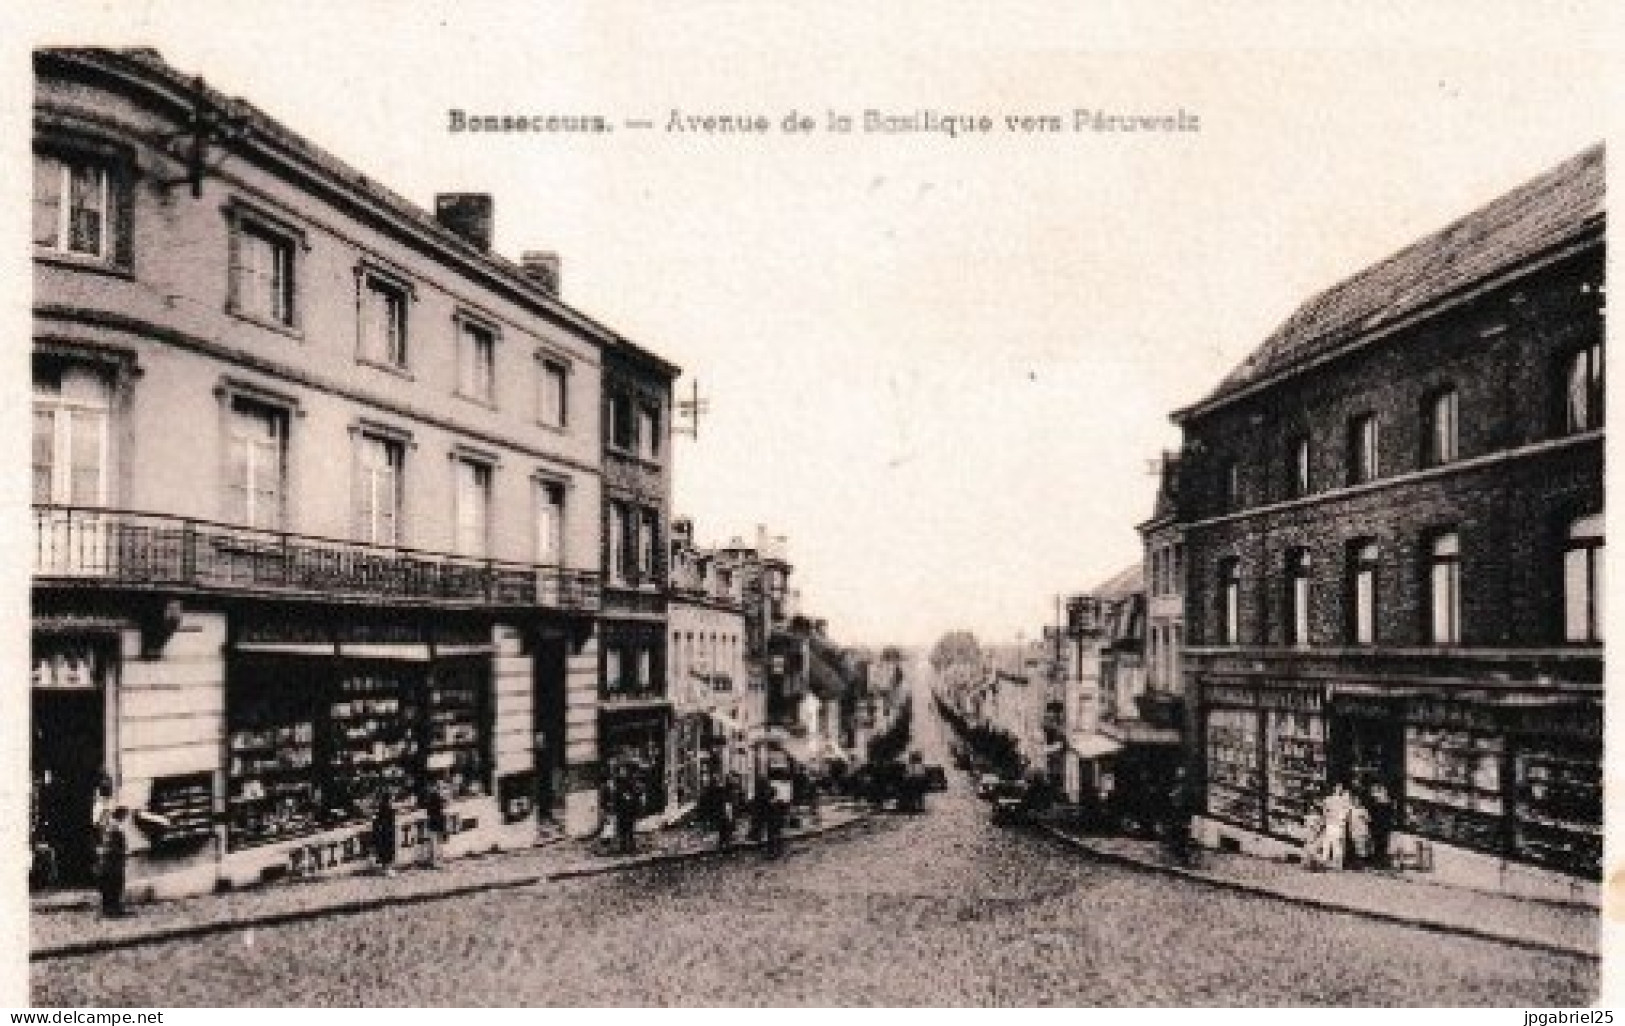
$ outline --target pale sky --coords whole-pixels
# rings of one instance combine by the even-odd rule
[[[953,626],[999,641],[1053,620],[1055,594],[1087,589],[1136,559],[1155,484],[1146,463],[1179,441],[1167,413],[1205,393],[1304,298],[1604,137],[1614,96],[1600,2],[1518,16],[1512,3],[1322,5],[1311,22],[1286,4],[1230,4],[1216,21],[1195,4],[1095,4],[1065,16],[1016,5],[832,4],[819,16],[773,3],[694,3],[655,8],[472,4],[301,4],[242,10],[186,4],[77,5],[35,18],[33,42],[155,45],[172,65],[242,98],[425,208],[438,190],[493,193],[498,252],[553,248],[563,254],[565,299],[683,367],[712,404],[697,442],[676,442],[675,511],[694,517],[701,541],[724,542],[763,523],[786,535],[808,612],[827,617],[838,641],[928,643]],[[1018,137],[1003,130],[1004,113],[1072,114],[1075,109],[1199,115],[1202,131],[1183,135]],[[468,136],[445,131],[449,108],[485,113],[589,113],[655,120],[656,130],[596,136]],[[989,114],[997,131],[974,137],[826,133],[828,109]],[[767,115],[773,135],[711,138],[664,132],[670,112]],[[820,131],[787,138],[777,126],[791,109],[816,117]],[[1409,21],[1381,30],[1355,11],[1403,11]],[[26,78],[19,49],[6,70]]]

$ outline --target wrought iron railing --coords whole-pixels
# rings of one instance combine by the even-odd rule
[[[414,604],[526,606],[576,610],[598,610],[601,599],[600,574],[592,571],[383,546],[230,525],[172,515],[40,504],[34,507],[32,570],[35,579],[62,579],[133,586],[401,601]]]

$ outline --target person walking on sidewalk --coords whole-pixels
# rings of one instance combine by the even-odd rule
[[[127,823],[130,811],[121,805],[111,812],[101,838],[98,872],[102,915],[109,917],[120,917],[127,914],[125,904],[128,846]]]
[[[1371,864],[1378,868],[1388,868],[1390,864],[1389,846],[1393,828],[1395,811],[1393,799],[1384,783],[1378,781],[1372,784],[1369,794],[1371,841]]]
[[[1339,781],[1325,799],[1322,812],[1324,823],[1320,853],[1322,862],[1329,868],[1342,869],[1345,865],[1352,808],[1352,801],[1345,784]]]
[[[385,786],[379,790],[372,826],[373,847],[378,870],[383,876],[394,876],[397,853],[397,820],[391,791]]]
[[[622,763],[617,769],[611,800],[616,840],[616,849],[619,854],[630,855],[636,852],[635,828],[641,803],[639,789],[630,763]]]
[[[444,845],[448,836],[447,802],[443,783],[432,780],[425,792],[423,804],[426,813],[423,856],[425,865],[431,869],[439,869]]]

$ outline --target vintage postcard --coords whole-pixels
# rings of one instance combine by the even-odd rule
[[[1621,53],[1608,5],[1195,5],[524,4],[68,5],[14,16],[6,154],[33,200],[4,256],[15,316],[5,539],[13,572],[4,771],[8,1003],[46,1010],[130,1009],[133,1023],[192,1007],[1517,1007],[1528,1025],[1604,1022],[1606,886],[1605,642],[1606,184]]]

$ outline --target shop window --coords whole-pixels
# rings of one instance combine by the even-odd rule
[[[1569,526],[1563,560],[1564,604],[1564,636],[1566,641],[1578,643],[1602,643],[1605,621],[1604,550],[1604,528],[1602,514],[1594,514],[1577,519]]]
[[[1410,725],[1406,729],[1406,799],[1405,810],[1406,826],[1419,833],[1481,850],[1500,850],[1503,845],[1504,808],[1502,766],[1506,749],[1505,738],[1477,731]]]
[[[1218,627],[1218,643],[1222,645],[1235,645],[1239,643],[1240,582],[1239,577],[1239,561],[1233,558],[1220,561],[1218,578],[1219,590]]]
[[[1286,591],[1287,608],[1286,623],[1288,644],[1299,647],[1307,647],[1310,642],[1310,620],[1312,569],[1312,558],[1306,549],[1294,549],[1287,554],[1286,563],[1287,586]]]
[[[1255,710],[1220,708],[1208,710],[1205,737],[1206,790],[1206,811],[1218,819],[1256,829],[1260,827],[1264,782],[1259,749],[1259,714]]]
[[[1437,466],[1455,461],[1458,457],[1458,394],[1454,388],[1445,388],[1431,394],[1424,403],[1424,445],[1423,466]]]
[[[1367,413],[1352,418],[1349,425],[1349,483],[1356,484],[1375,480],[1379,475],[1378,423],[1375,415]]]
[[[1288,496],[1293,498],[1305,496],[1310,493],[1310,442],[1306,436],[1296,436],[1289,444],[1288,487]]]
[[[1373,542],[1360,542],[1354,546],[1352,554],[1352,580],[1351,593],[1352,615],[1352,641],[1359,646],[1375,644],[1377,606],[1377,588],[1378,546]]]
[[[112,387],[105,373],[87,366],[52,361],[35,363],[33,379],[32,499],[33,503],[84,506],[105,506],[109,495],[109,423]]]
[[[392,546],[400,544],[403,471],[406,445],[399,439],[364,433],[360,439],[357,497],[358,534],[361,540],[378,545]]]
[[[490,680],[488,663],[478,659],[443,660],[432,665],[354,663],[318,666],[301,661],[247,661],[234,665],[228,680],[228,838],[233,849],[280,841],[368,818],[381,795],[399,802],[422,794],[431,781],[447,785],[454,797],[474,797],[490,793]]]
[[[1513,854],[1524,860],[1594,879],[1601,878],[1603,821],[1602,746],[1569,738],[1536,738],[1520,741],[1514,760],[1514,809]]]
[[[1325,719],[1311,711],[1272,709],[1267,712],[1267,832],[1301,842],[1305,836],[1305,824],[1308,814],[1316,805],[1327,778],[1327,743]]]
[[[562,428],[567,424],[569,404],[568,400],[569,368],[563,361],[545,357],[539,360],[539,377],[538,416],[541,423],[549,427]]]
[[[226,491],[226,520],[253,528],[278,529],[283,526],[289,417],[286,409],[243,396],[232,396],[230,403],[230,427],[227,442]]]
[[[466,457],[459,457],[454,460],[454,497],[455,551],[461,555],[482,557],[487,554],[490,532],[491,497],[493,468],[490,463]]]
[[[371,272],[361,274],[358,315],[359,355],[362,361],[403,371],[408,366],[408,309],[410,294],[407,287],[394,280]]]
[[[1430,642],[1440,645],[1459,645],[1461,638],[1460,608],[1461,594],[1461,569],[1459,536],[1453,532],[1434,537],[1429,546],[1428,580]]]
[[[459,395],[489,405],[495,404],[495,356],[496,332],[492,326],[460,314],[457,318],[457,390]]]
[[[1572,433],[1601,428],[1604,423],[1604,354],[1602,342],[1595,342],[1569,356],[1565,376],[1564,409],[1566,431]]]
[[[99,156],[65,153],[35,153],[34,162],[33,238],[37,250],[101,262],[128,264],[126,240],[121,234],[127,231],[130,198],[122,163]]]

